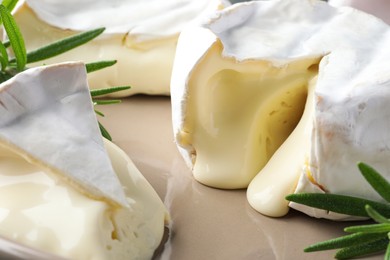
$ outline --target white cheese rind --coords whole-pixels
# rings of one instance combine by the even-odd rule
[[[301,133],[291,135],[272,159],[252,182],[248,191],[248,198],[255,209],[266,215],[281,216],[288,212],[288,203],[283,197],[292,192],[303,192],[322,191],[351,195],[381,200],[374,190],[361,177],[356,166],[356,161],[363,161],[374,166],[390,179],[388,160],[390,153],[388,141],[388,106],[390,74],[385,70],[389,67],[390,53],[387,49],[390,39],[390,33],[387,25],[375,17],[348,7],[336,9],[321,1],[290,1],[258,1],[236,4],[217,13],[211,21],[200,28],[189,28],[181,34],[178,44],[178,55],[174,64],[171,87],[174,130],[179,149],[186,161],[194,170],[194,175],[197,180],[196,166],[199,156],[197,148],[201,142],[209,144],[207,162],[201,162],[207,166],[212,165],[224,150],[213,153],[214,146],[200,133],[207,128],[205,122],[213,122],[217,120],[213,111],[207,108],[207,102],[218,104],[218,97],[212,95],[214,90],[225,85],[207,85],[216,74],[200,77],[199,71],[210,71],[210,66],[219,71],[232,69],[232,62],[237,65],[233,70],[244,74],[256,69],[254,65],[249,69],[244,66],[249,63],[258,64],[269,63],[275,70],[284,71],[282,75],[270,73],[269,69],[257,68],[259,81],[272,77],[281,83],[290,72],[298,72],[300,67],[290,66],[298,62],[307,62],[307,71],[302,81],[310,82],[309,73],[319,74],[310,96],[313,108],[305,107],[304,117],[296,129]],[[207,185],[221,188],[239,188],[222,184],[231,176],[223,176],[210,171],[204,174],[218,176],[210,182],[209,177],[200,180]],[[245,163],[260,155],[253,153],[241,160],[243,152],[237,152],[235,156],[220,163],[221,168],[230,169],[240,160]],[[235,128],[233,123],[224,127],[212,129],[216,140],[222,140],[225,150],[237,150],[233,140],[221,139],[218,133]],[[339,219],[347,217],[291,204],[291,206],[317,217]],[[235,103],[246,89],[238,92],[231,102],[224,105],[225,118],[229,118]],[[206,89],[196,105],[190,102],[201,88]],[[191,121],[201,108],[209,118]],[[210,52],[221,57],[222,63],[212,63]],[[247,131],[237,131],[235,140],[249,135]],[[244,175],[237,171],[236,183],[242,183]],[[269,124],[264,116],[255,120],[264,124]],[[192,49],[187,61],[180,56]],[[271,101],[259,98],[259,107]],[[280,180],[284,175],[278,170],[287,171],[288,179]],[[302,139],[311,141],[298,148]],[[222,53],[218,53],[218,44],[224,47]],[[242,106],[242,112],[249,106],[249,102]],[[269,85],[276,90],[279,83]],[[238,86],[246,86],[244,80]],[[269,197],[262,196],[269,191]],[[222,94],[228,96],[230,90]],[[191,38],[192,34],[199,36]]]
[[[180,1],[175,0],[165,1],[136,1],[93,1],[92,5],[89,1],[75,3],[71,1],[26,1],[15,11],[14,16],[25,39],[27,49],[32,50],[81,31],[105,27],[105,31],[100,37],[69,52],[41,62],[34,63],[33,66],[37,66],[67,61],[80,60],[87,62],[94,62],[102,60],[117,60],[117,64],[109,68],[91,73],[88,76],[90,87],[94,89],[99,88],[130,85],[131,89],[110,95],[113,96],[127,96],[140,93],[155,95],[170,95],[170,80],[173,60],[174,58],[178,35],[183,28],[192,24],[199,24],[209,14],[229,4],[226,0],[219,0],[207,1],[190,0]]]
[[[124,34],[128,33],[139,41],[144,41],[173,36],[178,34],[189,24],[199,24],[204,19],[205,15],[209,14],[219,8],[221,4],[228,5],[228,1],[190,0],[151,0],[147,1],[141,0],[117,0],[108,2],[104,0],[74,1],[32,0],[25,0],[41,20],[55,27],[63,29],[69,29],[75,31],[81,31],[90,30],[99,27],[105,27],[108,33],[117,33]]]
[[[65,63],[49,66],[29,69],[17,75],[0,85],[0,143],[24,155],[30,161],[48,168],[55,172],[60,174],[74,184],[81,187],[88,194],[94,197],[103,198],[123,206],[128,205],[123,192],[104,148],[102,139],[93,108],[87,82],[85,67],[83,63]]]
[[[316,91],[316,108],[313,120],[314,130],[311,137],[310,162],[309,166],[313,178],[326,192],[360,197],[385,202],[372,188],[359,172],[356,163],[362,161],[371,165],[381,173],[386,179],[390,179],[389,163],[388,159],[390,155],[390,140],[388,130],[390,126],[389,119],[390,75],[384,68],[389,65],[390,53],[383,51],[374,53],[367,57],[360,55],[354,50],[342,50],[342,57],[339,52],[335,51],[323,59]],[[309,181],[302,175],[296,192],[311,192],[319,186]],[[348,219],[348,216],[333,215],[316,209],[313,214],[318,217],[323,217],[335,219]],[[303,211],[310,210],[295,203],[293,207]],[[386,40],[381,45],[390,39],[389,32],[384,32]],[[355,64],[362,64],[360,68]],[[381,49],[378,45],[376,48]]]

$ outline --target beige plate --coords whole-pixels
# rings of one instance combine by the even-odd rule
[[[209,188],[194,181],[189,170],[184,163],[175,146],[172,135],[170,101],[168,97],[135,96],[123,100],[122,104],[102,107],[98,108],[105,113],[106,117],[100,119],[114,138],[114,142],[126,152],[157,191],[172,215],[172,223],[170,227],[170,237],[163,252],[156,259],[161,260],[242,260],[263,259],[267,260],[316,259],[332,259],[334,251],[315,253],[303,253],[303,248],[310,244],[344,234],[342,230],[345,226],[358,223],[342,223],[315,219],[297,212],[292,211],[285,217],[276,219],[263,216],[254,211],[247,203],[244,190],[235,190],[231,191]],[[0,241],[0,247],[11,249],[11,253],[16,251]],[[365,259],[384,259],[382,255]]]

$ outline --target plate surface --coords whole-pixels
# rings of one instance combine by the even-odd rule
[[[197,260],[201,259],[228,260],[276,259],[280,260],[301,259],[332,259],[335,251],[331,251],[315,253],[304,253],[303,248],[313,243],[343,235],[343,227],[356,223],[336,222],[311,218],[299,212],[291,210],[287,216],[282,218],[270,218],[262,215],[253,210],[246,201],[245,190],[221,190],[208,187],[196,182],[182,159],[175,146],[171,124],[171,110],[169,97],[155,97],[141,95],[123,99],[122,103],[118,105],[99,107],[107,115],[101,121],[111,133],[115,143],[125,151],[159,194],[170,212],[172,219],[170,230],[170,237],[163,252],[156,258],[163,260]],[[384,259],[382,255],[370,257],[364,259]]]

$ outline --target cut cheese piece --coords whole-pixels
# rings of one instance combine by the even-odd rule
[[[123,151],[107,140],[105,144],[117,176],[124,188],[129,208],[116,208],[102,201],[92,199],[74,189],[60,178],[46,169],[30,163],[20,155],[0,146],[0,234],[23,245],[27,245],[40,251],[71,259],[151,259],[163,236],[165,220],[168,220],[168,215],[163,204],[154,190]],[[33,258],[30,254],[22,258]]]
[[[121,206],[127,206],[127,202],[120,184],[104,148],[101,136],[93,108],[87,82],[85,67],[83,63],[64,63],[55,65],[26,70],[0,85],[0,143],[18,153],[23,154],[25,158],[33,163],[45,167],[58,174],[83,190],[87,195],[106,200]]]
[[[194,178],[207,185],[220,188],[243,188],[248,186],[248,202],[261,213],[272,216],[281,216],[287,213],[289,204],[284,198],[288,193],[315,191],[346,194],[380,200],[379,196],[361,177],[356,166],[356,161],[364,161],[376,167],[390,179],[388,158],[390,154],[387,122],[390,109],[387,100],[390,96],[390,75],[386,70],[389,64],[390,52],[386,46],[390,43],[390,31],[388,26],[380,20],[372,16],[348,7],[337,9],[322,1],[281,0],[277,1],[258,1],[236,4],[216,13],[209,23],[184,30],[179,39],[172,77],[171,88],[174,133],[179,150],[187,163],[193,170]],[[347,217],[292,204],[290,205],[313,216],[337,219]]]
[[[139,259],[151,259],[163,236],[164,226],[169,220],[169,216],[161,199],[123,151],[107,140],[104,144],[99,130],[88,87],[84,62],[71,62],[25,70],[0,86],[0,235],[25,245],[60,256],[72,259]]]
[[[14,17],[20,28],[26,42],[26,49],[31,50],[79,32],[103,27],[107,28],[102,36],[84,45],[57,57],[33,64],[35,66],[66,61],[81,60],[85,62],[93,62],[103,60],[118,60],[117,64],[113,66],[100,71],[94,72],[88,75],[90,88],[99,88],[128,85],[133,88],[111,95],[116,96],[126,96],[139,93],[168,95],[171,72],[177,41],[178,35],[183,28],[189,24],[198,23],[208,14],[209,14],[230,4],[224,0],[187,0],[183,1],[173,0],[166,1],[156,0],[112,1],[51,1],[43,0],[27,1],[14,12]]]

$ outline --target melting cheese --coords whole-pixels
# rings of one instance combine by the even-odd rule
[[[177,138],[182,142],[191,144],[194,156],[193,176],[199,181],[207,185],[220,188],[244,188],[267,162],[296,126],[302,115],[308,89],[308,82],[317,72],[311,70],[313,64],[317,64],[319,60],[315,58],[293,62],[281,68],[276,67],[266,61],[247,61],[238,63],[231,59],[221,57],[222,46],[217,42],[193,70],[190,78],[188,90],[191,94],[187,101],[187,112],[182,132]]]
[[[301,174],[303,170],[308,167],[303,163],[308,160],[310,148],[310,137],[313,130],[312,124],[312,120],[314,112],[314,88],[317,78],[312,76],[306,85],[308,93],[304,112],[297,126],[267,163],[250,183],[247,192],[247,198],[250,205],[262,214],[275,217],[283,216],[289,211],[289,202],[285,200],[285,196],[294,192]]]

